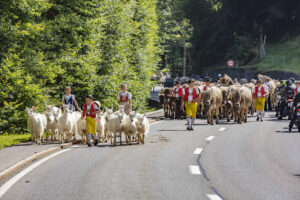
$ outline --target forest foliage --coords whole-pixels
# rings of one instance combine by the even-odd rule
[[[300,0],[195,0],[176,0],[172,1],[164,0],[162,3],[165,9],[172,8],[171,17],[165,17],[168,21],[163,23],[170,25],[170,24],[177,24],[169,28],[168,32],[172,39],[165,46],[167,51],[164,52],[164,62],[160,64],[162,68],[169,67],[173,76],[182,75],[183,49],[182,40],[178,40],[173,36],[174,32],[179,33],[183,30],[193,30],[186,32],[186,41],[189,46],[187,53],[187,59],[188,75],[195,74],[200,74],[204,68],[216,66],[225,65],[227,59],[239,60],[240,65],[246,65],[260,61],[260,35],[266,36],[267,45],[280,42],[296,36],[300,33]],[[188,23],[183,26],[183,21]],[[183,27],[190,27],[189,29]]]
[[[26,107],[36,106],[39,112],[43,112],[45,104],[60,105],[65,86],[71,86],[80,106],[84,103],[84,97],[88,94],[92,94],[97,100],[101,101],[103,107],[117,106],[116,97],[122,83],[126,83],[133,96],[133,109],[143,110],[152,84],[150,77],[159,69],[168,69],[173,77],[182,75],[183,61],[183,50],[186,49],[187,75],[200,74],[203,68],[218,65],[223,65],[228,58],[239,60],[241,65],[245,65],[259,58],[260,35],[267,35],[267,43],[276,42],[299,34],[300,16],[300,0],[139,0],[4,0],[0,0],[0,128],[0,134],[7,133],[23,133],[26,129]]]
[[[26,131],[26,116],[25,111],[26,107],[36,106],[39,112],[43,112],[45,104],[60,105],[65,86],[71,86],[79,104],[83,105],[86,94],[92,94],[96,99],[101,101],[103,107],[116,107],[116,97],[122,83],[126,83],[133,96],[133,108],[142,110],[145,105],[152,84],[150,80],[159,60],[159,44],[156,5],[156,1],[152,0],[78,0],[74,1],[64,0],[7,0],[1,1],[0,14],[0,93],[0,133],[20,133]]]

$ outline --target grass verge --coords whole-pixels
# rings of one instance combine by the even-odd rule
[[[31,134],[9,134],[7,135],[0,135],[0,149],[5,148],[3,147],[8,147],[13,145],[26,142],[30,141],[30,138]]]

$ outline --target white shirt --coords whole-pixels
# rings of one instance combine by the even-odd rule
[[[128,99],[131,100],[131,93],[129,92],[122,92],[118,93],[118,100],[120,100],[121,96],[124,98],[127,96],[128,96]]]
[[[258,90],[257,97],[262,97],[261,90],[263,86],[264,88],[265,94],[267,94],[269,90],[268,89],[266,85],[258,87]],[[255,87],[253,92],[254,94],[255,91]]]
[[[87,113],[89,116],[90,114],[91,104],[87,104],[86,114]],[[97,105],[95,103],[94,105],[94,109],[97,110],[99,109]]]
[[[189,88],[189,92],[188,99],[189,102],[193,101],[193,93],[192,95],[193,91],[193,88]],[[199,95],[200,93],[198,88],[196,88],[196,94]],[[185,88],[183,91],[183,95],[185,95]]]
[[[75,97],[76,96],[72,94],[66,95],[66,93],[63,97],[63,102],[65,102],[65,99],[68,103],[71,98],[73,99],[73,103],[74,103]],[[70,110],[74,110],[74,108],[75,110],[74,105],[70,104],[69,108]]]
[[[178,92],[180,88],[175,88],[175,97],[179,97],[179,96]]]

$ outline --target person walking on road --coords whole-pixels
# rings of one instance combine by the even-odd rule
[[[118,93],[118,104],[124,106],[124,112],[127,114],[129,114],[131,110],[131,101],[132,97],[131,93],[127,91],[127,87],[126,84],[122,84],[121,87],[121,92]]]
[[[183,89],[181,85],[181,82],[176,82],[176,85],[173,91],[173,97],[175,97],[175,103],[176,107],[175,118],[177,119],[181,119],[182,114],[181,109],[181,100],[183,96]]]
[[[289,132],[291,132],[294,124],[295,124],[295,123],[297,119],[297,112],[298,112],[297,108],[297,104],[300,103],[300,93],[296,93],[295,97],[293,101],[293,107],[294,107],[296,108],[291,110],[294,110],[289,126]],[[297,85],[297,82],[296,83]]]
[[[295,91],[295,97],[299,92],[300,94],[300,81],[298,80],[296,81],[295,82],[296,86]]]
[[[65,89],[65,95],[63,95],[62,100],[62,106],[64,105],[68,105],[69,103],[69,110],[75,111],[75,105],[78,111],[81,111],[75,98],[75,95],[71,94],[71,87],[69,86],[68,85]]]
[[[257,117],[257,121],[263,121],[264,113],[265,99],[268,93],[267,87],[263,86],[263,85],[262,81],[258,80],[257,82],[257,86],[254,89],[254,95],[256,102]]]
[[[211,89],[211,86],[212,78],[208,76],[205,76],[204,79],[205,85],[203,89],[205,91],[209,89],[210,87]]]
[[[266,97],[266,101],[264,110],[267,111],[272,111],[272,109],[271,96],[269,93]],[[270,79],[268,78],[264,84],[267,88],[269,92],[271,90]]]
[[[97,146],[98,142],[98,140],[96,132],[96,114],[100,112],[100,105],[97,105],[94,101],[93,103],[93,98],[91,95],[87,95],[86,98],[86,102],[83,107],[83,111],[81,119],[83,120],[85,116],[86,120],[86,125],[88,140],[88,146],[91,147],[92,145],[92,134],[94,138],[94,145]]]
[[[199,94],[200,94],[199,90],[194,84],[195,80],[194,79],[190,79],[188,82],[188,87],[183,90],[182,106],[182,110],[183,109],[185,105],[186,112],[187,122],[188,125],[187,130],[193,130],[193,126],[196,118],[196,114],[198,105]]]

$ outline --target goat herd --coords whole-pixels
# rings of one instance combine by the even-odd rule
[[[78,139],[76,137],[80,135],[83,143],[86,143],[87,137],[86,124],[86,120],[81,118],[82,113],[78,111],[73,111],[69,110],[69,105],[63,105],[63,111],[58,107],[46,105],[46,111],[42,114],[36,112],[34,107],[26,110],[28,115],[27,122],[28,129],[32,135],[32,140],[39,144],[44,141],[44,132],[47,132],[46,139],[47,141],[49,138],[49,133],[51,133],[51,141],[67,142]],[[122,133],[124,133],[127,144],[131,144],[134,140],[138,145],[140,141],[144,145],[144,139],[149,131],[149,122],[146,116],[133,111],[127,115],[124,112],[122,108],[113,113],[113,109],[106,109],[106,113],[97,113],[97,134],[100,141],[105,142],[110,140],[112,145],[116,146],[116,138],[120,137],[120,145],[122,145]]]
[[[214,117],[216,120],[217,125],[220,118],[226,118],[229,123],[231,119],[238,123],[247,122],[247,116],[249,112],[252,116],[256,111],[256,103],[253,94],[254,89],[256,85],[256,80],[252,79],[250,83],[235,83],[229,76],[225,75],[219,79],[217,83],[211,85],[210,89],[204,91],[205,83],[196,80],[195,84],[198,88],[200,92],[200,97],[198,102],[197,115],[198,118],[207,119],[207,123],[213,125],[214,123]],[[176,114],[176,103],[175,98],[172,94],[173,92],[173,88],[165,88],[160,91],[159,98],[160,102],[164,109],[164,114],[166,118],[174,119]],[[263,75],[258,75],[258,79],[264,82],[269,82],[270,89],[266,98],[270,98],[273,107],[275,107],[278,102],[278,93],[275,89],[280,87],[280,82]],[[187,85],[183,85],[183,87],[187,87]]]

